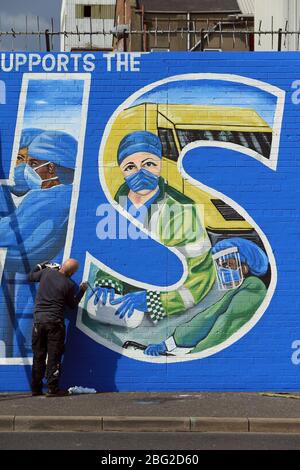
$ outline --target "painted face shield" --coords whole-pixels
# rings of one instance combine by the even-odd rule
[[[224,291],[237,288],[242,284],[244,277],[242,271],[240,256],[237,247],[230,247],[212,255],[217,275],[218,285],[219,290]]]

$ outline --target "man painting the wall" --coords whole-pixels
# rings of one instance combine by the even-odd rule
[[[43,395],[43,385],[42,381],[46,370],[46,359],[48,355],[46,376],[48,385],[48,392],[47,396],[51,397],[63,395],[67,393],[59,390],[59,380],[61,364],[61,359],[64,349],[65,334],[64,315],[64,310],[66,307],[75,308],[78,304],[83,296],[87,288],[87,283],[84,282],[80,284],[79,291],[75,292],[76,286],[70,279],[73,274],[78,270],[79,265],[77,260],[68,258],[58,270],[47,267],[47,262],[41,265],[37,265],[34,270],[30,272],[28,278],[30,282],[40,282],[35,302],[34,319],[32,338],[33,361],[32,372],[32,395],[35,396]]]

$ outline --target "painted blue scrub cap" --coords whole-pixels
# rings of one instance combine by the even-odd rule
[[[268,259],[266,254],[261,248],[251,241],[243,238],[235,237],[225,239],[218,242],[213,246],[211,250],[212,254],[215,254],[219,252],[228,248],[235,247],[237,248],[240,256],[241,262],[247,264],[251,273],[257,276],[263,276],[267,272],[268,266]]]
[[[158,136],[148,131],[137,131],[126,135],[121,141],[119,145],[117,157],[119,164],[128,156],[138,152],[146,152],[151,153],[161,158],[162,158],[162,145],[160,140]]]
[[[29,155],[35,158],[52,162],[60,166],[75,170],[77,151],[77,140],[70,135],[61,131],[45,131],[40,134],[29,144],[28,149]]]
[[[19,147],[21,149],[29,146],[32,141],[39,135],[45,131],[43,129],[35,128],[26,128],[22,130],[22,132]]]

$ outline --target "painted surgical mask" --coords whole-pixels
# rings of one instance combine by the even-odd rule
[[[152,190],[156,188],[158,184],[159,177],[150,172],[145,169],[142,169],[137,172],[125,178],[127,184],[130,190],[134,192],[138,192],[142,190]]]
[[[50,161],[47,162],[42,164],[34,168],[29,165],[25,163],[20,163],[22,164],[16,166],[14,170],[14,180],[15,184],[11,188],[12,193],[18,196],[21,196],[25,194],[30,190],[35,189],[40,189],[43,183],[47,181],[58,179],[57,175],[56,177],[48,178],[43,180],[38,174],[36,170],[51,163]]]

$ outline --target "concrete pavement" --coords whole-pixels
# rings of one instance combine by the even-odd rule
[[[33,397],[29,394],[0,394],[0,432],[45,432],[50,431],[71,432],[197,432],[270,433],[300,433],[300,394],[272,396],[265,396],[255,393],[102,393],[87,395],[73,395],[59,398]]]

